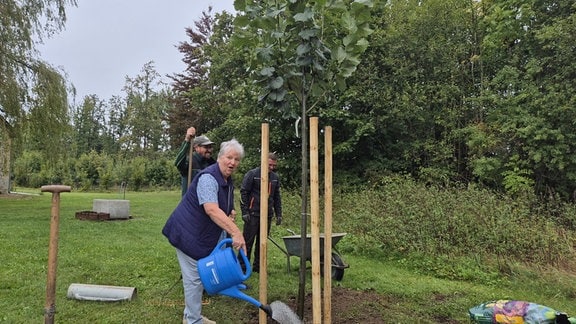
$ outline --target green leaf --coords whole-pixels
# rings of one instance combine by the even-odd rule
[[[346,6],[345,2],[342,0],[330,0],[329,3],[326,4],[327,7],[331,9],[347,9]]]
[[[373,0],[355,0],[352,5],[356,4],[360,4],[367,7],[373,7],[374,3]]]
[[[256,48],[255,51],[256,56],[259,60],[264,61],[270,61],[273,54],[272,48],[271,47],[268,47],[264,48]]]
[[[313,19],[313,12],[308,8],[307,7],[303,13],[298,13],[293,16],[294,20],[298,22],[307,22]]]
[[[303,57],[298,57],[296,60],[296,65],[302,67],[311,65],[312,61],[312,58],[309,56],[305,56]]]
[[[262,68],[259,74],[263,76],[267,76],[268,77],[272,76],[275,71],[275,68],[273,67],[264,67],[266,68]]]
[[[277,89],[279,90],[271,91],[269,94],[269,99],[276,102],[280,102],[284,100],[284,98],[287,93],[288,92],[284,89]]]
[[[272,89],[280,89],[284,84],[284,80],[282,77],[278,76],[270,82],[269,83],[269,87]]]
[[[298,56],[302,56],[310,52],[311,49],[310,44],[306,43],[304,43],[297,46],[296,52]]]
[[[351,16],[349,12],[345,12],[341,17],[341,19],[340,21],[342,26],[349,32],[355,32],[357,29],[356,21],[354,17]]]
[[[298,35],[304,40],[308,40],[313,37],[316,37],[318,33],[318,30],[316,29],[306,29],[304,30],[300,31]]]
[[[341,63],[346,59],[347,55],[347,54],[344,48],[340,46],[340,47],[337,48],[336,51],[335,55],[333,55],[338,63],[340,64]]]
[[[248,26],[250,22],[250,18],[247,16],[243,15],[239,15],[235,18],[234,23],[235,25],[239,27],[244,27]]]

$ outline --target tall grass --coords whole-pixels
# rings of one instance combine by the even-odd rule
[[[576,269],[576,229],[565,226],[575,218],[574,206],[566,204],[548,214],[544,208],[535,208],[535,202],[527,199],[503,197],[488,191],[475,189],[441,189],[422,185],[401,177],[387,178],[383,187],[377,190],[369,190],[335,196],[335,224],[351,232],[348,249],[352,252],[375,256],[393,256],[403,258],[409,257],[419,260],[423,255],[427,262],[423,267],[435,272],[430,263],[437,260],[444,265],[447,260],[477,263],[478,268],[498,275],[505,274],[513,264],[527,264],[540,267],[552,267],[569,271]],[[435,273],[437,275],[469,279],[467,275],[455,269],[450,273]]]

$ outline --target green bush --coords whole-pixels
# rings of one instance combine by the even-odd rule
[[[36,151],[26,151],[18,158],[14,162],[14,180],[17,185],[25,187],[37,187],[37,182],[42,182],[38,174],[41,169],[41,162],[43,158],[41,153]]]
[[[525,198],[514,199],[475,188],[438,188],[422,185],[408,178],[396,176],[384,179],[384,185],[379,190],[369,189],[361,192],[341,194],[334,197],[334,221],[336,229],[350,233],[347,240],[350,244],[341,246],[352,252],[373,257],[377,255],[402,259],[420,255],[428,256],[426,262],[448,256],[454,260],[462,260],[463,265],[477,259],[480,264],[494,262],[496,267],[506,270],[512,262],[525,262],[545,266],[569,266],[575,255],[573,246],[576,241],[576,232],[560,225],[574,220],[574,207],[566,205],[564,215],[547,215],[541,207],[539,215],[533,212],[536,201]],[[419,262],[422,268],[437,272],[439,276],[468,277],[471,270],[455,265],[448,270],[444,260],[433,266]]]

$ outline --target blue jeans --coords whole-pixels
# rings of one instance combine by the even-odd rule
[[[202,296],[204,288],[203,288],[198,271],[197,261],[188,256],[178,249],[176,249],[177,255],[181,270],[183,283],[185,303],[184,318],[188,324],[193,324],[202,323],[202,318],[201,314],[202,306]]]

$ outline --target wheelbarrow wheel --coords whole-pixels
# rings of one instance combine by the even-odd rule
[[[332,255],[332,268],[331,266],[332,274],[332,279],[337,280],[335,281],[340,281],[343,279],[344,273],[345,264],[342,259],[338,254],[333,252]]]
[[[331,278],[337,281],[341,281],[343,279],[344,273],[344,269],[346,266],[342,259],[337,253],[333,252],[332,253],[332,261],[331,274]],[[321,263],[322,265],[320,269],[322,271],[321,272],[322,277],[324,275],[324,271],[323,263]]]

